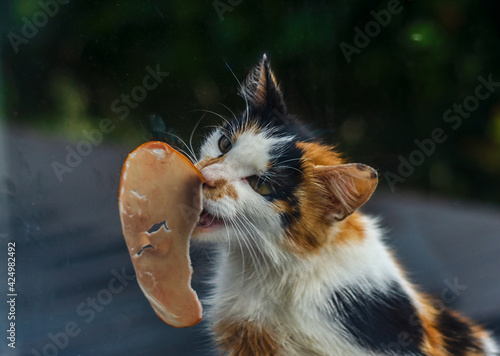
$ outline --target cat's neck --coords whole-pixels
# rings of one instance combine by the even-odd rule
[[[384,284],[394,281],[403,281],[403,274],[398,268],[390,253],[381,240],[381,234],[376,222],[372,219],[360,214],[356,214],[333,226],[329,232],[329,242],[316,251],[299,254],[283,246],[283,240],[289,237],[283,236],[266,236],[268,243],[264,245],[259,245],[259,240],[225,247],[221,254],[221,268],[225,280],[232,281],[242,285],[254,282],[261,286],[268,284],[273,288],[281,289],[281,284],[289,284],[291,288],[302,288],[301,284],[310,281],[325,282],[332,288],[367,283],[371,285]]]

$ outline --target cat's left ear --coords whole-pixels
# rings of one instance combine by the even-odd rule
[[[270,63],[266,54],[264,54],[260,62],[249,74],[242,89],[242,93],[248,102],[250,110],[260,113],[274,113],[278,118],[284,119],[287,113],[282,94],[270,66]]]
[[[378,175],[375,169],[363,164],[354,164],[344,164],[333,166],[315,166],[313,173],[317,182],[321,185],[321,194],[326,201],[327,217],[333,220],[341,221],[358,209],[370,199],[378,183]]]

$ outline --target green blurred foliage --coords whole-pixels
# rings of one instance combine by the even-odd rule
[[[398,172],[399,156],[407,158],[416,148],[414,140],[429,138],[435,128],[442,127],[449,137],[397,188],[418,188],[456,196],[500,202],[500,189],[495,187],[500,177],[500,89],[485,101],[454,131],[443,120],[444,112],[474,93],[480,75],[500,80],[500,4],[496,1],[448,0],[401,1],[402,11],[392,16],[390,23],[348,62],[339,46],[343,42],[353,45],[356,27],[363,29],[373,19],[372,10],[378,12],[387,9],[388,1],[345,0],[331,1],[223,1],[229,10],[219,15],[212,1],[140,1],[124,0],[102,1],[70,1],[58,10],[28,43],[20,44],[16,54],[8,37],[9,33],[21,34],[24,17],[31,20],[41,9],[40,1],[19,0],[1,4],[3,87],[6,105],[5,116],[13,124],[33,127],[76,140],[82,136],[82,130],[96,127],[104,116],[117,121],[117,129],[106,138],[136,144],[150,137],[148,117],[152,114],[163,116],[169,129],[187,140],[205,109],[230,118],[232,114],[223,104],[235,111],[242,110],[244,102],[237,94],[238,83],[264,52],[268,52],[290,109],[313,127],[325,141],[335,143],[351,159],[372,165],[382,172]],[[171,74],[121,121],[111,103],[142,83],[147,67],[157,67]],[[211,112],[205,116],[195,135],[195,143],[208,131],[207,127],[222,120]]]

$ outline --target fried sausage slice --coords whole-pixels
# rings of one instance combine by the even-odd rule
[[[123,232],[140,287],[159,317],[166,323],[175,327],[187,327],[197,324],[202,319],[202,307],[196,293],[191,287],[192,268],[189,253],[189,240],[202,209],[201,195],[202,175],[187,158],[165,143],[153,141],[142,145],[130,153],[123,166],[119,194],[119,208]]]

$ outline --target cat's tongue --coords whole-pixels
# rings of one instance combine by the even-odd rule
[[[124,235],[140,287],[159,317],[168,324],[177,327],[192,326],[201,320],[202,306],[190,284],[192,271],[189,255],[189,239],[199,219],[199,215],[202,210],[201,197],[201,186],[204,180],[200,172],[182,155],[163,142],[150,142],[141,146],[130,154],[124,164],[121,179],[119,200],[121,221]]]

